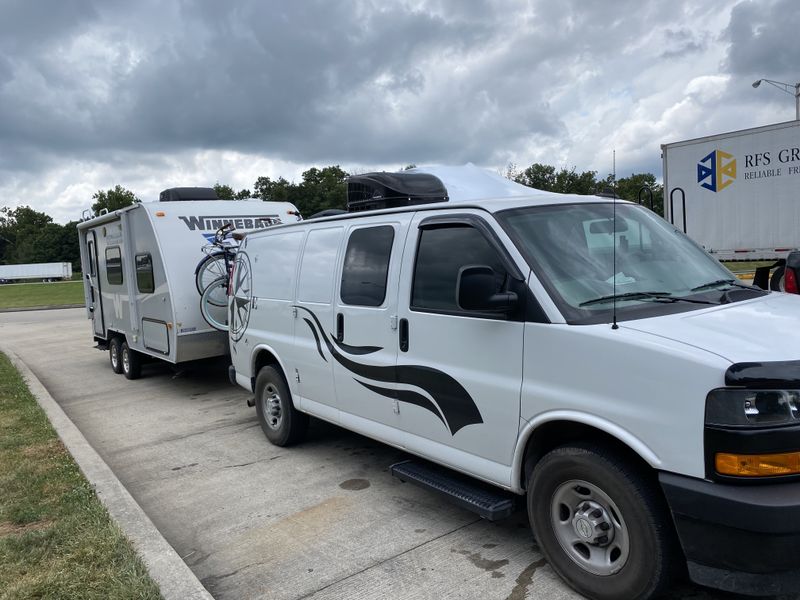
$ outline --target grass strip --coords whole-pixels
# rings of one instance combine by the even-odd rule
[[[84,303],[83,281],[69,281],[67,282],[40,283],[6,284],[0,285],[0,309],[9,308],[22,308],[38,306],[58,306]]]
[[[51,599],[161,599],[157,585],[153,582],[129,542],[112,520],[60,440],[21,377],[5,355],[0,354],[0,599],[46,598]]]

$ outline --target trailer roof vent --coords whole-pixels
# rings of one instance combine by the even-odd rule
[[[436,176],[425,173],[414,173],[400,172],[396,173],[382,172],[377,172],[352,176],[347,179],[347,207],[349,212],[356,212],[448,201],[448,193],[442,181]]]
[[[178,187],[164,190],[160,193],[159,202],[176,201],[192,201],[215,200],[219,200],[218,196],[213,188],[194,187]]]

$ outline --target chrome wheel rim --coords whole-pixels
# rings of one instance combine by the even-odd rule
[[[110,349],[110,358],[111,364],[113,369],[118,369],[119,365],[119,349],[113,344]]]
[[[121,355],[122,353],[122,363],[123,369],[125,372],[129,372],[130,368],[129,357],[127,349],[123,349]]]
[[[269,382],[265,387],[263,392],[261,401],[264,418],[269,428],[275,430],[279,429],[282,421],[282,411],[280,395],[276,386]]]
[[[558,486],[552,497],[550,509],[551,523],[556,538],[567,556],[582,568],[590,573],[601,576],[607,576],[618,572],[626,564],[630,550],[630,536],[621,512],[609,495],[596,485],[583,480],[570,480]]]

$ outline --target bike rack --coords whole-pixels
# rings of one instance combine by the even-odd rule
[[[670,203],[670,221],[674,226],[674,194],[679,191],[681,193],[682,201],[682,209],[683,231],[685,233],[687,233],[686,215],[686,196],[684,190],[679,187],[675,187],[670,193],[669,199]]]

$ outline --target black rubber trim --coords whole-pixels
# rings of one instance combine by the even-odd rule
[[[744,594],[756,596],[772,596],[796,593],[800,586],[800,569],[768,574],[741,572],[700,564],[690,560],[687,564],[690,578],[698,584],[738,594]]]
[[[725,375],[726,385],[739,387],[767,389],[800,389],[800,359],[791,361],[759,362],[749,362],[735,363],[728,368]]]
[[[769,534],[800,534],[800,482],[776,483],[758,486],[746,486],[716,483],[705,480],[661,472],[658,477],[670,507],[674,515],[747,531]]]

